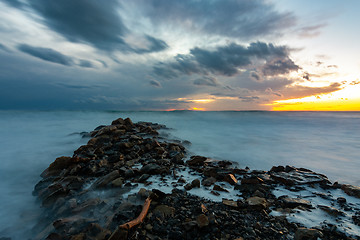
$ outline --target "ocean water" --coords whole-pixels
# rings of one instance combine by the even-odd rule
[[[308,168],[326,175],[332,180],[360,186],[360,112],[195,112],[187,111],[165,112],[97,112],[55,111],[51,112],[11,111],[0,111],[0,237],[11,237],[15,239],[28,239],[27,231],[31,228],[41,209],[32,194],[33,187],[40,179],[39,175],[57,157],[70,155],[81,145],[86,143],[88,139],[83,139],[79,133],[85,131],[90,131],[100,125],[109,124],[118,117],[130,117],[134,122],[141,121],[149,121],[161,123],[167,125],[170,129],[166,131],[171,137],[189,141],[193,143],[188,147],[190,154],[196,154],[218,159],[224,159],[236,162],[239,167],[268,170],[275,165],[291,165]]]

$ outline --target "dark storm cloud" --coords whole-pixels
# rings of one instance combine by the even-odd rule
[[[290,13],[281,13],[275,10],[273,5],[263,0],[245,0],[241,1],[231,0],[228,1],[216,0],[209,1],[205,0],[171,1],[167,0],[138,0],[139,5],[143,8],[146,15],[156,24],[171,24],[175,26],[182,26],[191,30],[204,32],[208,34],[212,34],[247,39],[276,33],[290,26],[294,25],[295,21],[295,17]]]
[[[36,47],[25,44],[21,44],[17,46],[18,50],[19,50],[34,57],[50,62],[63,65],[66,66],[77,66],[85,68],[95,68],[95,67],[92,62],[87,60],[81,59],[77,60],[69,56],[63,54],[53,49],[49,48]]]
[[[78,66],[86,68],[94,68],[94,66],[91,61],[86,60],[82,59],[80,59],[79,62]]]
[[[158,64],[154,69],[155,74],[168,78],[177,77],[182,74],[188,75],[195,74],[207,74],[211,73],[226,76],[232,76],[239,73],[239,68],[244,68],[252,64],[257,59],[265,60],[268,65],[266,68],[266,73],[273,75],[276,73],[286,73],[290,71],[297,70],[298,66],[293,63],[288,57],[289,51],[287,47],[283,46],[274,46],[272,43],[268,44],[261,42],[255,42],[246,47],[233,43],[223,47],[218,47],[214,50],[209,50],[197,47],[190,50],[190,54],[186,55],[182,54],[175,57],[174,61],[167,63]]]
[[[203,86],[208,86],[215,87],[219,85],[216,78],[207,76],[204,76],[204,77],[194,80],[194,84],[196,85]]]
[[[258,96],[241,96],[237,98],[241,99],[242,102],[253,102],[260,99]]]
[[[123,37],[127,34],[131,32],[125,25],[117,10],[121,7],[117,0],[109,0],[105,2],[96,0],[63,0],[59,1],[37,0],[30,0],[31,7],[37,11],[43,18],[44,23],[51,29],[62,35],[68,40],[72,42],[77,42],[89,44],[98,49],[111,52],[118,50],[118,51],[143,53],[160,51],[167,48],[167,44],[163,41],[150,36],[144,36],[149,43],[148,49],[135,49],[130,46],[124,41]]]
[[[0,43],[0,50],[10,53],[12,51],[4,45]]]
[[[18,8],[22,8],[24,5],[23,3],[18,0],[0,0],[3,2],[7,4],[12,7]]]
[[[132,49],[133,52],[140,54],[154,52],[158,52],[163,50],[167,48],[168,48],[168,46],[166,42],[162,40],[158,39],[155,38],[150,36],[146,36],[145,38],[148,42],[149,44],[148,48],[146,48]]]
[[[161,82],[159,82],[155,80],[152,80],[148,83],[151,83],[149,84],[155,87],[159,87],[158,88],[162,87],[160,83]]]
[[[72,58],[52,49],[49,48],[35,47],[25,44],[19,44],[17,48],[21,51],[30,55],[41,59],[47,61],[68,66],[70,66],[74,64]]]
[[[98,62],[102,64],[104,68],[108,68],[108,66],[106,62],[102,60],[98,59],[97,60]]]
[[[258,75],[260,74],[254,71],[253,70],[250,74],[250,77],[256,80],[257,81],[261,81],[262,79],[260,75]]]
[[[285,58],[283,59],[276,59],[269,61],[263,66],[262,71],[265,76],[274,76],[282,74],[286,74],[290,72],[299,70],[301,68],[293,62],[290,58]]]

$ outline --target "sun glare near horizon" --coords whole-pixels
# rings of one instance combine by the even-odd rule
[[[360,84],[348,86],[341,90],[328,94],[292,99],[274,101],[274,102],[267,105],[271,106],[273,111],[360,111]]]

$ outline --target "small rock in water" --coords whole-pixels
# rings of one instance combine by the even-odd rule
[[[319,208],[324,211],[331,215],[336,217],[339,216],[343,216],[345,215],[344,212],[341,211],[333,207],[326,206],[322,205],[318,205]]]
[[[350,196],[354,196],[355,197],[360,198],[360,187],[351,185],[343,184],[341,188],[344,192]]]
[[[314,229],[302,228],[298,228],[295,233],[294,240],[316,240],[319,238],[317,237],[322,237],[323,235],[321,231]]]
[[[256,197],[251,197],[247,199],[246,198],[246,203],[250,206],[252,207],[265,208],[267,207],[267,202],[265,198],[258,197],[254,196]]]
[[[234,175],[233,174],[229,174],[225,176],[224,180],[232,185],[234,185],[238,182]]]
[[[198,179],[196,179],[192,181],[191,184],[192,188],[200,188],[200,180]]]
[[[206,157],[200,156],[193,156],[190,158],[191,159],[187,161],[187,164],[191,166],[200,166],[204,165],[204,163],[207,159]]]
[[[206,179],[202,181],[202,185],[205,186],[210,186],[214,184],[217,180],[213,177],[208,177],[210,178],[206,178]]]
[[[308,201],[303,199],[297,198],[286,198],[282,199],[283,203],[286,208],[294,208],[299,206],[308,207],[312,207],[311,203]]]
[[[213,188],[213,190],[218,191],[225,192],[229,192],[229,191],[216,184],[215,184]]]
[[[338,197],[337,200],[338,203],[341,204],[345,204],[347,202],[346,198],[342,197]]]

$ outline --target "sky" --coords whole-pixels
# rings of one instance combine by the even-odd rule
[[[360,46],[359,42],[360,0],[276,0],[126,0],[109,0],[105,1],[91,0],[0,0],[0,109],[31,110],[205,110],[209,111],[234,110],[258,110],[360,111]]]

